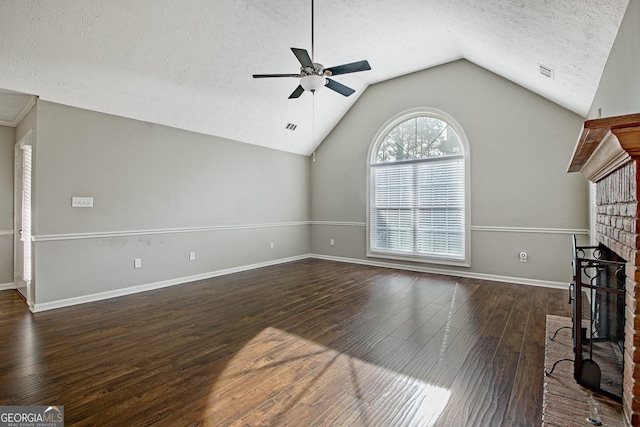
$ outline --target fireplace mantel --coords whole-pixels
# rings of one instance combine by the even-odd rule
[[[585,121],[567,172],[582,172],[591,182],[596,182],[603,178],[632,159],[640,159],[640,113],[628,115],[597,119]]]

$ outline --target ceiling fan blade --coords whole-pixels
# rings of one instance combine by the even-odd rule
[[[334,80],[328,78],[327,77],[325,86],[347,97],[354,93],[356,91]]]
[[[327,68],[323,71],[330,71],[332,75],[337,75],[350,73],[371,70],[371,68],[367,60],[362,60],[364,61],[360,61]]]
[[[304,89],[300,84],[291,94],[288,98],[289,99],[299,98],[304,91]]]
[[[297,58],[303,67],[308,67],[313,69],[314,68],[313,63],[308,53],[305,49],[293,48],[291,48],[292,51]]]
[[[253,78],[264,78],[283,77],[294,77],[299,78],[302,76],[299,74],[253,74]]]

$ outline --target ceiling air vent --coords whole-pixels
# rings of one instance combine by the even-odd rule
[[[539,65],[539,72],[544,76],[553,79],[554,73],[553,69],[549,67],[545,66],[541,64],[537,64]]]
[[[288,123],[285,128],[288,130],[294,131],[297,127],[297,125],[292,123]]]

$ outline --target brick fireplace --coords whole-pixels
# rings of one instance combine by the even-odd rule
[[[597,241],[626,260],[625,307],[623,391],[623,407],[627,423],[634,426],[640,426],[640,305],[638,301],[640,295],[640,174],[640,114],[627,115],[586,121],[574,152],[568,172],[581,172],[592,182],[596,183],[595,212],[595,237]]]

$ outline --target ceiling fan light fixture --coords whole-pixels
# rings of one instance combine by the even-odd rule
[[[309,75],[301,78],[300,81],[300,85],[307,91],[311,91],[313,92],[325,86],[326,82],[326,78],[322,76],[316,75]]]

